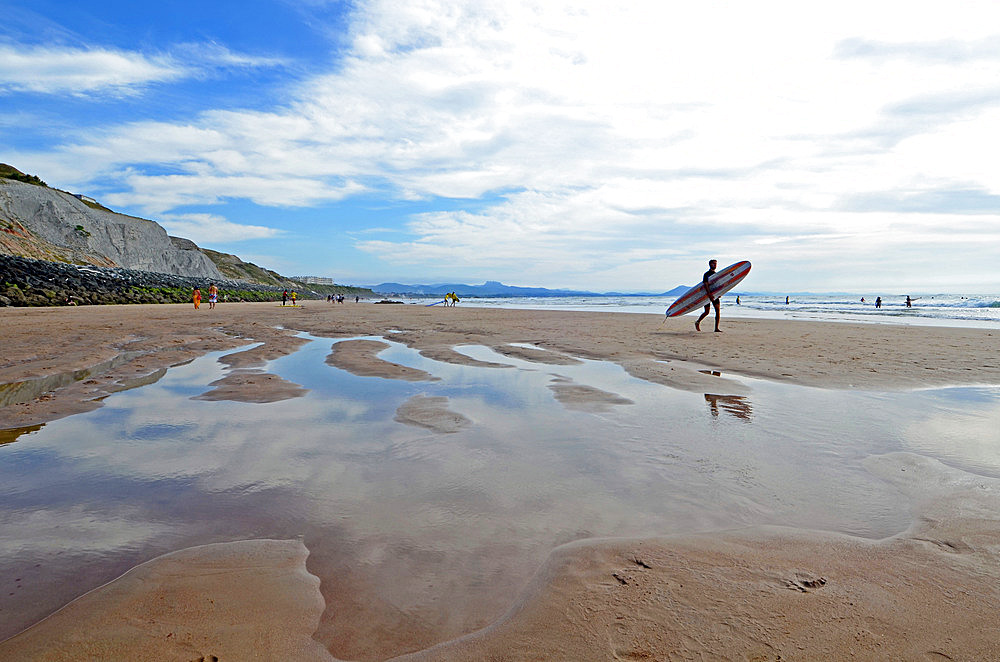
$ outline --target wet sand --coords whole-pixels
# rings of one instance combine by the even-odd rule
[[[898,454],[872,459],[872,470],[915,496],[915,524],[904,534],[879,542],[830,534],[778,528],[740,530],[708,535],[576,543],[556,549],[518,605],[487,630],[415,655],[414,659],[457,660],[577,659],[828,659],[852,655],[859,659],[1000,659],[993,623],[1000,600],[1000,501],[997,481],[959,472],[917,455]],[[300,394],[295,385],[261,372],[264,362],[299,348],[298,330],[327,337],[390,336],[437,360],[482,365],[452,349],[463,344],[486,345],[507,356],[557,366],[588,358],[617,362],[635,377],[677,388],[700,392],[708,379],[717,391],[721,379],[700,370],[747,375],[820,387],[892,390],[951,385],[1000,384],[1000,331],[742,319],[723,322],[724,333],[694,332],[692,318],[666,320],[654,315],[308,303],[288,310],[271,304],[225,304],[197,311],[189,306],[130,306],[0,310],[0,334],[5,346],[0,369],[0,429],[29,427],[98,406],[103,395],[143,383],[164,369],[214,350],[263,343],[228,359],[238,371],[208,396],[262,403]],[[327,653],[303,645],[299,630],[318,627],[311,614],[261,614],[290,590],[303,605],[323,600],[314,581],[249,582],[233,578],[181,587],[207,553],[217,563],[227,549],[210,546],[167,557],[175,570],[159,580],[159,597],[190,590],[196,603],[228,595],[238,616],[178,608],[175,600],[148,599],[143,621],[123,606],[143,591],[126,575],[0,646],[3,659],[90,659],[84,641],[128,659],[245,659],[247,641],[257,641],[279,621],[297,634],[268,644],[272,659],[322,659]],[[376,357],[379,342],[356,341],[333,352],[329,362],[355,373],[402,379],[427,378]],[[215,647],[173,648],[160,626],[164,623],[218,633]],[[591,408],[616,396],[565,383],[554,385],[561,402]],[[438,398],[410,401],[400,416],[412,424],[423,425],[448,406]],[[289,567],[288,556],[262,554],[253,567],[264,576]],[[94,633],[105,622],[129,623],[99,641]],[[228,549],[237,568],[242,563],[238,546]],[[739,380],[728,380],[732,396],[741,393]],[[249,591],[259,603],[239,597]]]
[[[1000,606],[1000,509],[1000,481],[970,477],[926,458],[901,453],[870,459],[871,469],[904,490],[925,495],[920,518],[909,531],[885,541],[870,541],[843,535],[777,527],[760,527],[715,533],[632,540],[584,541],[555,549],[524,600],[493,626],[472,635],[399,659],[414,662],[457,660],[780,660],[1000,660],[995,613]]]
[[[328,659],[326,652],[312,637],[325,605],[318,590],[319,580],[305,570],[307,551],[300,541],[255,540],[207,545],[170,553],[136,567],[115,581],[82,596],[53,615],[1,646],[3,660],[171,660]]]

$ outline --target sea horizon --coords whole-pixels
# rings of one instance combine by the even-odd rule
[[[880,309],[875,307],[875,296],[845,293],[823,294],[774,294],[728,293],[722,297],[722,318],[797,319],[819,321],[996,328],[1000,327],[1000,294],[953,294],[911,295],[912,307],[906,307],[906,295],[884,295]],[[657,295],[596,295],[592,296],[558,296],[461,297],[459,305],[475,307],[657,314],[662,315],[677,297]],[[403,301],[409,304],[429,306],[439,304],[443,299],[438,296],[385,296],[386,299]],[[671,319],[676,322],[695,313]]]

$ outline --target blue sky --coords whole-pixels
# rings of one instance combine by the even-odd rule
[[[656,292],[699,279],[710,256],[724,265],[746,258],[754,263],[748,290],[1000,293],[1000,4],[986,2],[604,2],[244,0],[151,2],[0,1],[0,159],[66,190],[89,194],[118,211],[156,220],[170,232],[289,275],[327,275],[342,283],[502,281],[513,285]]]

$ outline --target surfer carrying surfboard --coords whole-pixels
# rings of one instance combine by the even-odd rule
[[[702,282],[691,287],[678,298],[666,311],[666,318],[675,317],[695,311],[704,304],[704,312],[695,324],[696,330],[700,331],[700,323],[709,313],[714,303],[716,310],[716,331],[722,331],[719,327],[721,296],[730,291],[746,277],[751,268],[750,262],[745,260],[733,264],[716,273],[717,260],[709,260],[710,270],[704,274]]]
[[[700,331],[700,324],[704,318],[708,316],[713,305],[715,309],[715,332],[722,332],[719,327],[720,319],[720,302],[719,298],[715,297],[710,289],[709,280],[716,272],[717,260],[712,259],[708,261],[710,269],[703,275],[703,280],[702,285],[709,299],[709,303],[705,304],[703,312],[695,323],[696,331]]]

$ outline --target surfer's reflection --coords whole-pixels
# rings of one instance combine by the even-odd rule
[[[733,416],[742,420],[748,421],[752,420],[752,406],[745,396],[724,395],[710,394],[705,393],[704,396],[706,401],[709,405],[710,411],[713,417],[718,417],[721,410]]]

